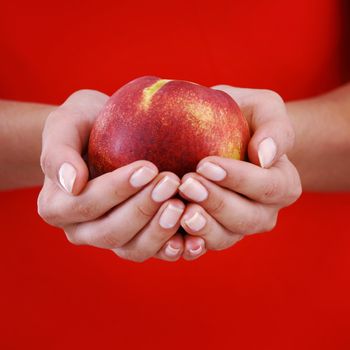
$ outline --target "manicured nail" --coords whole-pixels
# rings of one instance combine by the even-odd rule
[[[204,162],[196,171],[210,180],[216,181],[220,181],[224,179],[225,178],[227,174],[225,170],[219,166],[210,162]]]
[[[168,244],[167,245],[165,249],[165,254],[170,257],[174,257],[178,255],[180,251],[180,248],[173,247],[170,243]]]
[[[198,231],[202,229],[205,225],[206,224],[206,220],[204,216],[198,212],[196,212],[192,217],[186,220],[185,221],[186,225],[193,231]]]
[[[157,172],[154,170],[146,166],[143,166],[134,172],[130,178],[130,182],[133,187],[141,187],[147,184],[148,183],[156,176]]]
[[[63,163],[60,168],[59,171],[59,181],[62,186],[68,193],[72,193],[73,188],[76,177],[76,171],[74,167],[71,164],[67,163]]]
[[[182,214],[184,210],[185,209],[171,204],[169,204],[165,209],[161,215],[159,221],[160,226],[166,229],[174,227],[178,221]]]
[[[272,138],[268,137],[261,142],[258,149],[258,156],[261,167],[264,168],[268,167],[272,162],[276,155],[277,149],[277,147],[275,143]]]
[[[180,187],[179,185],[179,190],[189,198],[195,201],[200,202],[205,200],[208,196],[208,192],[204,186],[198,181],[192,178],[188,178]]]
[[[198,244],[194,244],[190,249],[189,247],[189,253],[194,256],[201,254],[203,250],[203,244],[201,243],[196,243]]]
[[[165,176],[157,185],[153,190],[151,195],[153,200],[157,202],[161,202],[164,201],[172,196],[176,191],[180,183],[177,181],[173,179],[168,176]]]

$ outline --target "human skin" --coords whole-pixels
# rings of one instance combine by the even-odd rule
[[[350,85],[349,83],[326,94],[309,99],[287,103],[287,111],[290,116],[296,132],[296,139],[295,146],[291,151],[289,155],[301,175],[304,190],[315,191],[350,191]]]
[[[0,100],[0,189],[4,190],[9,189],[36,186],[42,185],[44,177],[39,161],[41,150],[41,135],[46,120],[50,112],[54,110],[56,106],[44,104],[3,100]]]
[[[264,90],[240,89],[222,85],[218,87],[234,97],[247,117],[254,132],[249,148],[250,163],[212,157],[201,161],[196,173],[186,175],[181,181],[172,173],[159,174],[151,163],[143,161],[134,163],[86,183],[88,176],[86,166],[81,156],[84,141],[88,136],[91,125],[99,110],[108,97],[96,91],[85,90],[75,93],[60,107],[4,101],[0,101],[1,145],[0,155],[1,169],[0,182],[3,189],[24,186],[40,185],[42,181],[39,170],[40,144],[39,140],[46,117],[50,113],[43,136],[42,164],[46,177],[39,199],[39,212],[46,221],[65,230],[69,240],[77,244],[89,244],[113,250],[121,257],[136,261],[143,261],[153,256],[166,260],[174,261],[182,256],[190,261],[204,254],[207,248],[216,250],[228,248],[248,233],[255,233],[269,230],[274,227],[279,209],[292,203],[300,195],[300,187],[295,169],[284,154],[288,154],[298,168],[305,190],[350,190],[349,176],[343,176],[350,168],[349,152],[350,143],[346,135],[350,135],[350,84],[328,94],[308,100],[287,103],[286,107],[295,129],[297,143],[293,150],[293,131],[290,127],[284,103],[277,94]],[[58,171],[63,163],[72,163],[78,172],[70,195],[58,181]],[[278,152],[261,168],[258,150],[260,143],[267,138],[273,138]],[[131,173],[146,165],[149,182],[136,188],[130,184]],[[154,201],[151,194],[156,186],[164,176],[168,176],[163,194],[167,194],[160,202]],[[169,204],[171,209],[168,218],[178,219],[172,227],[162,228],[159,221]],[[125,226],[125,217],[135,225],[123,237],[113,228]],[[207,191],[205,199],[192,198],[199,183],[192,181],[197,180]],[[170,198],[179,187],[180,195],[192,202],[186,206],[180,199]],[[190,234],[184,237],[176,233],[180,225]],[[116,208],[108,215],[110,222],[101,216],[112,208]],[[89,105],[90,117],[81,112]],[[330,138],[329,130],[340,137]],[[17,135],[20,127],[21,138],[10,136]],[[232,217],[232,208],[238,214]],[[327,165],[324,160],[325,151],[327,155]],[[101,194],[112,193],[109,198]]]

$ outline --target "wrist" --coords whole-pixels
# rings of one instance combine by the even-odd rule
[[[43,178],[40,166],[41,140],[42,132],[47,116],[57,107],[45,104],[0,100],[0,138],[4,146],[0,152],[0,163],[2,170],[0,177],[0,185],[1,189],[9,189],[13,188],[37,186],[42,184]]]

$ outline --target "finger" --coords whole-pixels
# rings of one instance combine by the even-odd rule
[[[269,206],[254,202],[236,193],[221,187],[195,173],[190,173],[185,175],[179,188],[179,192],[182,197],[192,202],[200,203],[201,206],[222,225],[231,232],[238,234],[248,234],[267,231],[271,230],[274,226],[276,222],[276,208],[273,206]]]
[[[177,261],[181,256],[183,252],[184,248],[184,242],[182,234],[178,233],[175,234],[175,235],[171,237],[155,255],[154,257],[161,260],[170,261]]]
[[[245,89],[233,87],[226,85],[219,85],[212,88],[223,91],[230,95],[237,102],[246,118],[248,119],[253,135],[248,146],[248,153],[250,161],[265,168],[269,167],[284,154],[285,154],[293,147],[294,141],[294,131],[290,120],[288,117],[285,105],[283,99],[275,92],[268,90]]]
[[[292,203],[301,195],[301,187],[299,175],[296,169],[286,156],[282,156],[270,169],[264,169],[253,164],[246,162],[221,157],[211,156],[201,160],[197,167],[197,173],[225,188],[243,195],[258,202],[268,204],[275,204],[281,207]]]
[[[92,125],[99,112],[108,99],[108,95],[92,90],[80,90],[69,97],[66,102],[51,113],[46,121],[43,133],[42,145],[41,164],[42,169],[46,176],[63,188],[66,192],[76,195],[82,190],[88,180],[89,174],[88,169],[82,157],[82,153],[86,147]]]
[[[158,175],[156,179],[142,190],[129,199],[110,211],[104,216],[96,220],[68,226],[65,229],[68,239],[73,243],[78,244],[85,244],[108,249],[112,249],[122,247],[134,237],[153,217],[157,212],[163,202],[172,197],[177,191],[179,180],[176,174],[165,172]]]
[[[68,224],[94,220],[101,216],[114,207],[125,201],[139,191],[144,186],[153,180],[158,175],[158,170],[155,165],[147,161],[137,161],[109,173],[107,173],[88,182],[84,190],[77,196],[71,196],[62,191],[56,191],[54,184],[50,189],[44,188],[41,192],[38,204],[41,211],[41,216],[48,222],[56,226],[64,226]]]
[[[142,262],[154,256],[171,237],[175,235],[180,225],[180,218],[185,208],[185,206],[183,202],[177,199],[171,199],[163,204],[157,213],[147,225],[129,242],[123,246],[112,250],[117,254],[117,255],[125,259],[137,262]],[[177,254],[177,258],[181,257]]]
[[[205,242],[201,237],[197,237],[188,235],[185,235],[184,238],[185,243],[185,247],[183,255],[184,260],[191,261],[195,260],[204,255],[207,251],[206,247]]]
[[[52,198],[53,199],[61,190],[57,185],[52,182],[48,177],[44,177],[44,182],[37,199],[37,210],[38,214],[43,220],[49,224],[60,227],[59,225],[54,225],[57,221],[56,214],[51,210],[51,206],[53,202]]]
[[[184,256],[188,260],[192,258],[197,258],[205,253],[205,248],[209,250],[222,250],[232,246],[234,244],[243,238],[244,235],[232,233],[223,226],[211,216],[198,204],[190,203],[192,204],[187,205],[185,212],[181,220],[181,225],[189,235],[185,235],[185,242],[186,246]],[[195,238],[200,238],[203,240],[203,244],[197,244],[198,249],[192,249],[197,247],[193,246]]]

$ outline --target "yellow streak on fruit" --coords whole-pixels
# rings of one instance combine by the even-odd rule
[[[195,128],[200,128],[205,129],[206,125],[214,121],[214,113],[211,107],[203,102],[201,103],[186,104],[185,109],[189,114],[192,120],[190,120]]]
[[[230,143],[226,143],[219,152],[220,156],[227,158],[235,159],[239,160],[240,159],[241,147],[236,144],[229,142]]]
[[[142,106],[144,109],[148,109],[149,106],[152,98],[157,91],[170,81],[172,81],[169,79],[159,79],[159,80],[155,82],[155,83],[148,87],[143,90]]]

